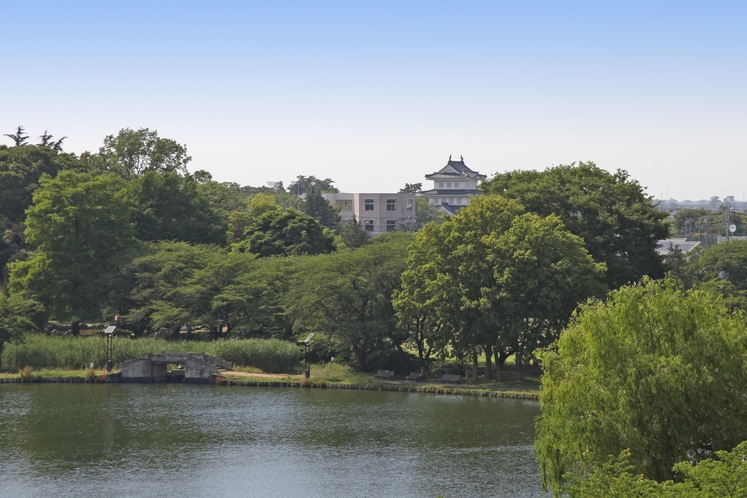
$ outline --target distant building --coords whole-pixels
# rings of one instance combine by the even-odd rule
[[[477,187],[480,181],[486,178],[486,176],[470,169],[464,162],[463,156],[459,161],[453,160],[450,155],[447,164],[439,170],[431,174],[425,175],[426,180],[433,181],[433,188],[422,192],[421,195],[427,197],[430,203],[440,207],[440,209],[448,214],[454,215],[461,208],[469,204],[471,197],[483,193]]]
[[[689,254],[694,250],[702,243],[699,241],[692,241],[685,238],[671,238],[657,241],[657,253],[661,256],[665,257],[668,255],[670,248],[680,249],[684,255],[686,260],[691,258],[695,253]]]
[[[333,205],[338,207],[343,222],[351,220],[354,216],[364,230],[372,236],[401,229],[411,230],[415,228],[416,208],[415,194],[387,193],[326,193],[322,196]]]
[[[722,236],[718,236],[717,239],[717,244],[719,244],[731,241],[742,241],[747,240],[747,236],[737,236],[731,235],[730,237]]]

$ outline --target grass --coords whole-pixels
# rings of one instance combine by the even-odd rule
[[[320,381],[332,383],[357,384],[373,384],[380,383],[379,379],[375,379],[371,374],[355,372],[351,367],[337,363],[324,363],[326,364],[312,365],[310,369],[311,376],[311,380],[315,382]]]
[[[100,377],[106,374],[106,370],[90,369],[67,370],[61,369],[42,369],[30,371],[27,377],[20,369],[18,373],[6,372],[0,373],[0,379],[17,379],[22,378],[32,380],[41,380],[47,378],[55,378],[68,379],[72,378],[89,379]]]

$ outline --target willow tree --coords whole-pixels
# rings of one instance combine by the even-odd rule
[[[732,314],[710,293],[699,291],[682,292],[673,280],[663,281],[644,280],[642,284],[626,287],[610,294],[607,301],[586,304],[558,340],[557,346],[542,355],[544,370],[541,393],[542,415],[538,421],[535,449],[540,461],[544,486],[551,486],[557,495],[567,483],[569,474],[584,476],[625,450],[629,450],[633,474],[660,481],[674,478],[673,467],[679,460],[695,463],[714,456],[717,450],[730,450],[747,437],[747,329],[743,313]]]

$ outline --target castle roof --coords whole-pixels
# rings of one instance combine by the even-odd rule
[[[452,160],[451,155],[446,165],[439,170],[424,177],[428,180],[433,180],[444,179],[448,180],[461,179],[475,179],[479,180],[484,179],[488,176],[472,170],[464,163],[463,157],[460,157],[460,161]]]

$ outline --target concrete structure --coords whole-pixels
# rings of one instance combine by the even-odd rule
[[[672,238],[668,239],[664,239],[657,241],[657,253],[661,256],[666,257],[671,247],[674,248],[680,249],[685,256],[686,260],[690,258],[697,253],[693,251],[702,243],[699,241],[691,241],[686,238]]]
[[[184,365],[183,375],[179,375],[185,383],[207,383],[218,368],[231,369],[234,364],[204,353],[162,353],[154,354],[150,353],[147,358],[138,358],[123,362],[120,366],[121,373],[120,382],[146,383],[163,382],[168,381],[167,365]]]
[[[421,193],[434,205],[439,206],[441,210],[450,215],[454,215],[460,208],[469,204],[471,197],[483,193],[477,187],[480,181],[486,178],[486,176],[470,169],[464,162],[462,156],[459,161],[453,160],[450,155],[447,164],[439,170],[431,174],[425,175],[426,180],[433,181],[433,188]]]
[[[348,221],[355,217],[362,227],[370,236],[374,236],[399,229],[408,229],[415,226],[416,210],[416,194],[388,193],[326,193],[322,196],[333,205],[340,209],[339,213],[343,222]]]
[[[742,241],[747,240],[747,236],[736,236],[732,235],[728,237],[724,236],[718,236],[717,239],[717,244],[719,244],[731,241]]]

